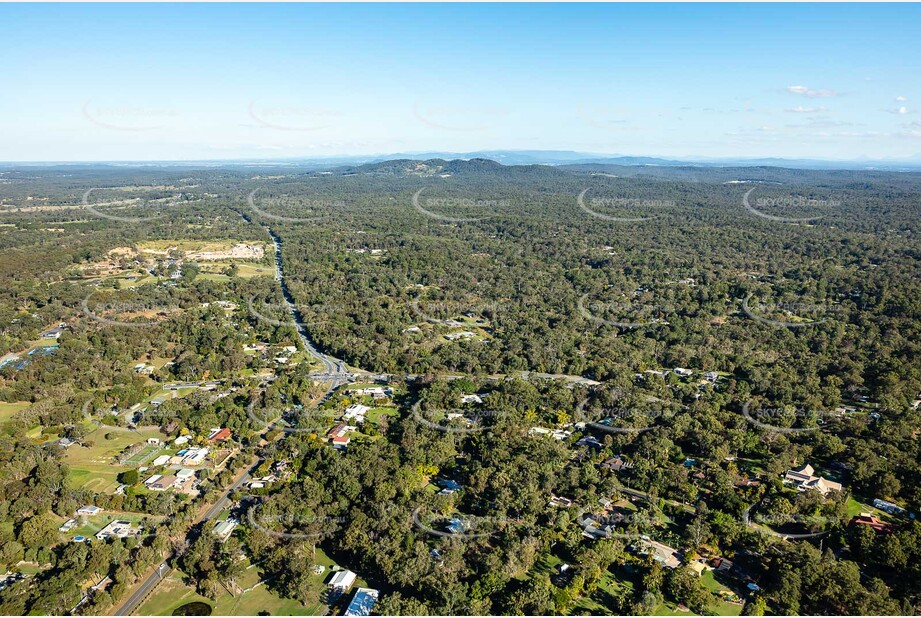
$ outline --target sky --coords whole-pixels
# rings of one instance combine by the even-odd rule
[[[436,151],[517,150],[572,150],[592,153],[694,158],[755,157],[921,160],[921,6],[902,4],[642,5],[592,4],[0,4],[0,161],[113,161],[292,158]]]

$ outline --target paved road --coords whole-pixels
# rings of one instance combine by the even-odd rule
[[[114,615],[121,616],[129,616],[141,604],[158,584],[172,572],[168,563],[176,556],[172,553],[134,592],[118,609]],[[251,477],[252,473],[263,461],[259,460],[256,464],[244,473],[238,480],[228,487],[217,501],[205,512],[200,521],[205,522],[215,518],[223,511],[229,501],[229,494],[245,484]],[[189,535],[193,534],[191,529]]]
[[[293,298],[288,289],[284,276],[283,262],[280,239],[270,228],[266,227],[267,232],[273,241],[275,257],[276,279],[280,283],[287,308],[293,319],[300,339],[308,353],[322,363],[323,369],[322,373],[330,378],[331,385],[330,392],[352,379],[344,361],[326,354],[318,350],[310,338],[306,326],[302,323]]]

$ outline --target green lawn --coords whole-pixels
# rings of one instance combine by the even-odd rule
[[[247,278],[259,276],[270,276],[274,277],[275,271],[274,266],[258,263],[237,261],[237,277],[243,278]],[[201,262],[199,265],[201,269],[199,277],[211,280],[229,281],[230,278],[222,273],[231,265],[229,261]]]
[[[213,601],[197,594],[193,588],[183,583],[184,574],[174,571],[136,611],[137,615],[170,615],[174,609],[189,602],[198,601],[207,603],[214,608],[213,615],[241,615],[253,616],[264,610],[275,616],[284,615],[302,615],[313,616],[322,615],[325,606],[320,604],[310,607],[303,606],[295,600],[283,598],[271,589],[271,582],[258,584],[264,575],[258,566],[250,566],[237,584],[246,591],[233,596],[225,590]],[[318,548],[312,564],[321,564],[327,568],[323,574],[313,576],[321,586],[330,576],[330,568],[335,563]],[[355,587],[368,585],[359,578],[356,582]]]
[[[27,402],[16,402],[10,403],[4,402],[0,402],[0,424],[6,423],[8,421],[17,413],[29,407],[31,404]]]
[[[64,458],[70,468],[70,480],[73,487],[104,493],[111,493],[118,486],[117,475],[135,466],[117,464],[116,458],[123,449],[138,442],[145,442],[148,437],[161,437],[158,429],[154,427],[142,428],[136,431],[120,428],[103,426],[88,436],[86,440],[94,443],[90,448],[75,444],[64,451]],[[111,433],[112,439],[104,438]],[[145,447],[144,451],[155,447]]]
[[[79,535],[90,537],[94,535],[109,523],[115,520],[120,520],[129,521],[135,524],[145,520],[147,521],[147,527],[152,528],[155,522],[162,520],[164,517],[138,513],[106,511],[94,516],[75,516],[78,521],[78,525],[70,531],[66,533],[59,533],[63,540],[71,540],[74,536]],[[60,523],[63,523],[68,518],[62,518]]]
[[[369,410],[366,415],[366,421],[377,424],[381,416],[395,417],[400,413],[396,407],[374,407]]]

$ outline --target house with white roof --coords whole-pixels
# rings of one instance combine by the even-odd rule
[[[342,418],[347,421],[354,421],[362,424],[365,420],[365,415],[370,409],[369,407],[361,404],[353,404],[346,408]]]

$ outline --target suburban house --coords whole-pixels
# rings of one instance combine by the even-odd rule
[[[153,491],[165,491],[173,487],[177,480],[177,477],[173,475],[155,475],[145,480],[144,484],[147,488]]]
[[[568,508],[572,506],[573,502],[571,499],[559,496],[552,496],[549,505],[551,506],[563,508]]]
[[[474,403],[479,404],[484,402],[480,396],[481,395],[473,394],[466,395],[461,395],[461,403],[464,404],[470,403]]]
[[[370,616],[372,609],[378,598],[379,594],[378,590],[366,588],[359,588],[355,593],[345,612],[344,616]]]
[[[77,520],[73,518],[70,518],[63,524],[59,527],[59,531],[63,533],[69,532],[72,529],[77,526]]]
[[[600,466],[614,472],[619,472],[633,467],[632,463],[628,462],[620,455],[606,459]]]
[[[181,481],[185,481],[186,479],[191,478],[195,476],[195,471],[191,469],[180,469],[176,474],[177,479]]]
[[[231,431],[227,428],[212,428],[209,436],[207,441],[214,443],[228,440],[231,436]]]
[[[95,538],[99,540],[105,540],[111,538],[118,538],[123,539],[132,536],[136,536],[140,531],[140,527],[133,527],[131,522],[122,520],[114,520],[107,525],[95,534]]]
[[[161,455],[154,459],[152,463],[153,466],[164,466],[170,461],[171,457],[170,455]]]
[[[346,408],[342,418],[347,421],[355,421],[362,424],[365,420],[365,415],[370,409],[369,407],[361,404],[353,404]]]
[[[392,389],[381,387],[369,387],[367,388],[357,389],[351,392],[358,396],[370,396],[375,399],[382,399],[392,394]]]
[[[354,585],[357,575],[353,572],[349,570],[343,570],[335,573],[329,581],[328,586],[331,598],[337,598],[349,590]]]
[[[796,487],[798,491],[805,491],[811,489],[817,489],[823,496],[832,491],[842,491],[842,484],[815,475],[813,467],[805,463],[802,467],[788,470],[783,478],[785,484],[791,484]]]
[[[449,479],[442,479],[437,481],[436,480],[436,484],[442,488],[439,494],[444,495],[449,495],[461,490],[463,486],[453,480]]]
[[[572,430],[559,429],[553,430],[541,427],[531,427],[528,433],[529,436],[534,436],[538,435],[545,436],[550,436],[558,440],[564,440],[570,437],[572,434]]]
[[[60,323],[58,326],[47,331],[42,334],[42,338],[58,340],[66,328],[66,324]]]
[[[181,457],[180,463],[184,465],[198,465],[202,463],[210,452],[208,448],[190,448],[178,452],[177,455]]]
[[[217,524],[213,531],[214,535],[219,538],[222,542],[227,540],[231,535],[234,529],[237,527],[238,523],[235,519],[231,518]]]
[[[593,436],[584,436],[576,442],[576,446],[585,446],[600,450],[604,448],[604,444],[599,441],[598,439]]]
[[[76,511],[77,515],[94,516],[100,513],[103,509],[97,506],[84,506]]]
[[[903,515],[907,512],[905,509],[893,503],[883,500],[877,498],[873,501],[872,505],[877,508],[886,512],[892,515]]]
[[[457,517],[453,517],[447,524],[446,528],[450,533],[455,535],[462,534],[466,532],[470,529],[470,525],[465,521]]]
[[[450,333],[444,336],[450,341],[455,341],[461,339],[467,339],[475,337],[475,333],[468,331],[462,331],[455,333]]]
[[[327,436],[330,440],[333,446],[339,448],[344,448],[350,441],[350,437],[348,436],[349,428],[345,423],[339,423],[327,432]]]
[[[645,555],[651,554],[653,558],[664,566],[673,569],[678,567],[681,563],[680,551],[677,550],[664,544],[654,541],[645,539],[641,539],[639,542],[638,554]]]
[[[332,445],[336,448],[343,448],[347,447],[350,441],[350,438],[347,434],[342,436],[336,436],[331,439]]]
[[[869,526],[877,532],[888,533],[893,531],[893,526],[880,520],[874,516],[864,513],[860,514],[860,515],[853,517],[849,523],[853,526],[860,525]]]

